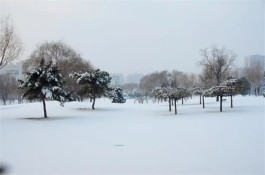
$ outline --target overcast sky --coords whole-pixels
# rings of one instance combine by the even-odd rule
[[[181,1],[177,0],[171,1],[164,0],[158,1],[130,0],[116,1],[117,0],[99,1],[77,1],[46,1],[0,0],[0,15],[10,15],[18,33],[22,40],[24,45],[24,51],[23,58],[28,57],[31,52],[35,49],[37,45],[45,41],[54,41],[61,40],[70,46],[88,60],[95,66],[112,73],[122,73],[126,74],[137,73],[141,73],[145,74],[158,70],[171,70],[175,69],[189,73],[199,73],[201,70],[197,63],[201,59],[200,50],[215,44],[220,47],[225,47],[235,52],[238,56],[237,65],[243,65],[243,60],[244,56],[255,54],[265,55],[265,0],[259,0],[239,1],[221,0],[217,1],[211,0],[207,1],[203,0],[199,1],[192,0],[188,1]]]

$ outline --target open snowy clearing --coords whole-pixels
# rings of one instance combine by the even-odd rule
[[[42,103],[34,103],[0,106],[1,137],[0,152],[0,163],[8,167],[8,174],[43,175],[78,174],[82,175],[113,174],[151,174],[245,174],[258,175],[265,174],[264,165],[264,117],[265,97],[249,97],[235,96],[234,101],[234,108],[230,109],[230,99],[223,103],[223,112],[219,112],[219,103],[215,102],[215,98],[205,98],[206,109],[202,108],[197,97],[188,100],[184,105],[178,104],[178,114],[174,115],[174,109],[169,113],[167,103],[153,104],[150,100],[148,104],[133,104],[133,100],[129,100],[124,104],[113,104],[107,99],[96,100],[96,110],[91,110],[91,102],[76,102],[66,103],[63,108],[56,102],[47,102],[48,119],[37,119],[43,117]]]

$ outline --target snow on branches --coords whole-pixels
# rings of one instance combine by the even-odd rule
[[[223,82],[222,82],[220,86],[215,86],[208,89],[203,92],[203,108],[205,107],[204,104],[204,97],[220,97],[220,112],[222,112],[222,98],[225,96],[230,96],[231,98],[231,108],[233,107],[232,96],[238,92],[237,87],[239,86],[240,82],[238,79],[230,79]]]
[[[68,75],[72,78],[76,79],[76,84],[77,82],[80,86],[81,84],[81,90],[86,96],[91,98],[93,100],[92,109],[94,109],[95,101],[96,98],[100,98],[102,96],[107,96],[110,90],[112,90],[110,87],[111,78],[108,72],[102,71],[101,72],[98,68],[97,70],[88,70],[87,72],[81,73],[75,73]]]
[[[168,94],[169,89],[165,87],[155,87],[157,88],[153,89],[152,93],[155,98],[158,99],[164,99],[168,98],[169,94],[169,92]]]
[[[63,103],[67,101],[71,101],[72,99],[69,93],[64,90],[63,85],[63,79],[57,66],[52,64],[52,62],[51,62],[46,65],[44,59],[42,59],[40,64],[39,67],[37,67],[31,72],[27,74],[27,77],[25,81],[21,80],[18,80],[20,85],[19,84],[19,88],[24,89],[26,89],[26,92],[21,96],[31,100],[34,99],[38,99],[43,101],[44,109],[44,117],[47,117],[45,103],[45,99],[54,100],[61,102],[61,106],[63,106]]]
[[[126,102],[126,98],[125,100],[122,89],[118,87],[118,89],[117,87],[114,91],[113,97],[114,95],[112,102],[113,103],[125,103]]]
[[[189,90],[185,88],[179,87],[177,88],[175,88],[169,89],[169,97],[177,100],[191,96],[191,94]]]
[[[171,111],[171,100],[174,100],[175,110],[175,115],[177,112],[176,105],[176,101],[180,99],[182,99],[191,96],[191,94],[189,90],[185,88],[179,87],[175,88],[167,87],[156,87],[152,92],[152,93],[156,99],[169,99],[169,111]]]

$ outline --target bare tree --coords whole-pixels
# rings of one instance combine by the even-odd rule
[[[211,49],[209,50],[206,48],[202,50],[201,49],[202,61],[201,59],[200,64],[203,68],[203,69],[211,79],[210,81],[215,85],[217,86],[221,84],[221,82],[225,80],[232,72],[233,64],[236,58],[236,57],[235,53],[224,48],[217,48],[217,47],[213,45]]]
[[[17,58],[21,54],[22,50],[22,43],[21,41],[15,32],[14,27],[10,22],[9,17],[4,17],[0,18],[0,69],[4,67],[11,62]]]
[[[14,77],[7,74],[3,75],[0,75],[0,102],[2,102],[5,106],[8,100],[11,101],[9,102],[16,100],[14,99],[18,96],[17,85],[18,85],[17,81]]]
[[[194,74],[189,74],[175,70],[173,70],[172,73],[171,79],[173,80],[176,87],[181,87],[190,88],[194,86],[198,83],[197,80],[197,76]]]
[[[201,67],[202,65],[203,71],[203,72],[201,76],[201,80],[204,82],[205,86],[219,86],[221,83],[223,81],[230,77],[232,73],[233,64],[236,58],[236,54],[234,52],[230,51],[225,48],[218,48],[214,45],[213,45],[210,50],[206,48],[201,50],[202,59],[200,62]],[[218,98],[217,96],[217,100],[218,102]]]
[[[160,86],[165,87],[166,87],[170,84],[169,79],[170,73],[167,71],[162,71],[160,72],[155,72],[147,75],[142,78],[139,85],[140,91],[141,89],[144,93],[144,95],[150,95],[151,91],[155,88]]]

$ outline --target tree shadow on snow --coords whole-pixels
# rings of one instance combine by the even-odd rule
[[[93,110],[94,109],[88,108],[75,108],[75,110],[82,111],[96,111],[94,112],[99,111],[99,112],[102,111],[121,111],[121,109],[109,108],[97,108]]]
[[[56,116],[58,117],[50,117],[46,118],[42,117],[32,117],[20,118],[17,119],[21,120],[26,120],[41,121],[48,121],[61,120],[70,119],[74,117],[60,117]]]

